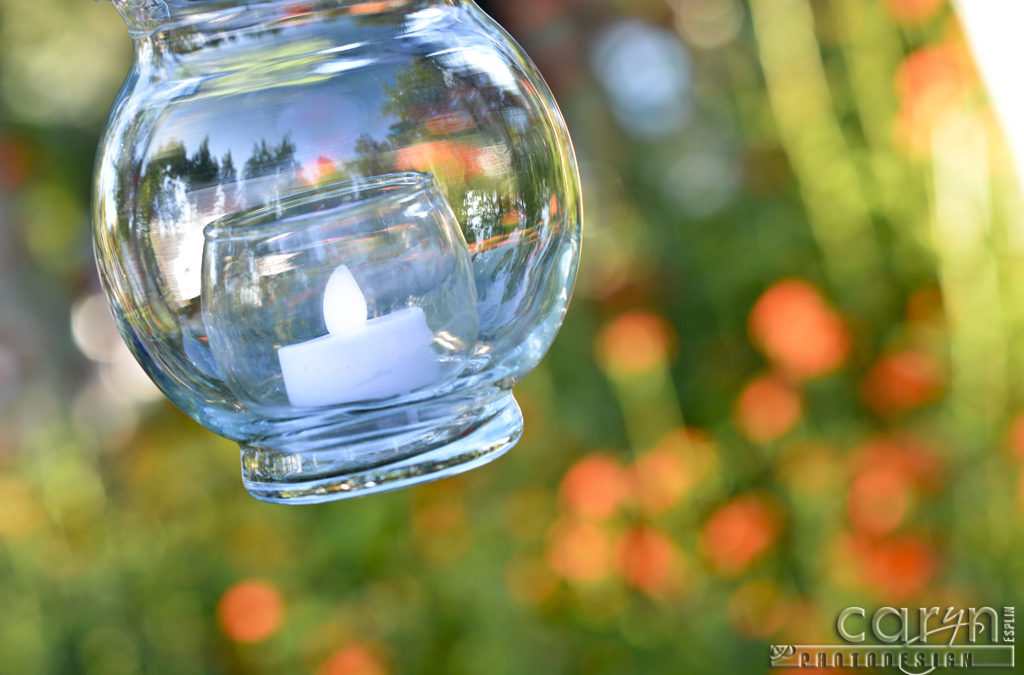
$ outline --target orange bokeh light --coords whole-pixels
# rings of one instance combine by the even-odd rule
[[[563,504],[571,511],[585,518],[604,519],[609,518],[630,494],[630,476],[618,461],[606,454],[596,453],[585,456],[574,463],[562,480],[560,488],[560,497]]]
[[[596,351],[599,364],[608,372],[618,374],[635,374],[648,372],[666,364],[673,348],[675,338],[673,330],[665,319],[648,311],[636,310],[619,316],[605,324],[600,331],[596,340]]]
[[[219,622],[226,635],[237,642],[253,643],[265,640],[277,631],[283,619],[284,603],[277,589],[267,582],[256,580],[249,580],[234,585],[225,592],[218,603],[217,612]]]
[[[1008,434],[1008,440],[1013,454],[1019,459],[1024,460],[1024,411],[1017,414],[1011,422]]]
[[[352,644],[335,653],[326,661],[318,672],[318,675],[387,675],[388,670],[370,646],[359,644]]]
[[[632,466],[636,498],[642,507],[649,513],[660,513],[674,506],[692,485],[694,481],[694,477],[683,453],[670,446],[659,446],[640,456]]]
[[[933,129],[940,120],[952,111],[963,110],[978,79],[966,47],[962,43],[951,41],[924,47],[909,54],[900,66],[895,77],[895,86],[902,103],[895,122],[896,137],[909,149],[920,154],[927,154],[931,146]]]
[[[701,545],[709,564],[715,571],[728,576],[736,575],[748,567],[775,542],[782,530],[777,507],[766,497],[755,495],[746,495],[734,499],[717,509],[707,521],[701,533]]]
[[[581,583],[592,583],[600,581],[608,577],[613,567],[613,549],[611,539],[605,529],[595,523],[583,521],[565,520],[554,524],[549,533],[550,540],[547,557],[549,565],[559,576],[570,581]]]
[[[875,535],[885,534],[895,529],[903,522],[909,508],[910,498],[908,487],[902,475],[892,465],[867,468],[855,478],[847,496],[847,514],[852,524],[859,530],[865,533]]]
[[[933,492],[939,489],[943,480],[943,464],[941,458],[917,438],[910,436],[887,436],[874,439],[862,445],[849,457],[849,468],[852,475],[858,475],[868,471],[890,471],[899,476],[903,483],[912,487],[918,492]]]
[[[850,349],[850,337],[842,320],[827,304],[817,288],[804,280],[790,279],[774,283],[755,303],[749,318],[749,331],[754,342],[764,354],[789,376],[798,379],[814,377],[836,369],[845,359]]]
[[[660,514],[678,504],[694,486],[705,480],[712,472],[717,460],[713,443],[706,433],[697,429],[680,427],[670,431],[649,451],[640,455],[630,467],[631,472],[633,497],[641,508],[649,514]]]
[[[892,17],[898,22],[906,24],[915,24],[923,22],[933,16],[944,4],[944,0],[885,0],[884,4]]]
[[[665,597],[678,590],[681,584],[680,571],[680,554],[674,542],[662,533],[648,527],[634,527],[619,540],[617,558],[620,572],[628,584],[654,597]]]
[[[911,349],[906,349],[882,356],[871,369],[862,385],[862,394],[867,405],[875,412],[882,415],[906,413],[936,400],[940,395],[942,388],[942,369],[936,360],[927,353]]]
[[[779,439],[793,428],[802,414],[803,406],[799,392],[787,382],[774,376],[762,376],[751,381],[742,391],[736,405],[735,414],[737,424],[747,438],[756,442],[770,442]]]
[[[920,537],[908,535],[894,539],[868,543],[863,547],[864,557],[862,562],[865,582],[868,587],[876,590],[879,598],[889,602],[899,602],[920,593],[932,579],[938,568],[938,558],[932,546]]]

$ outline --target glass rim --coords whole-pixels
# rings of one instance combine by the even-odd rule
[[[272,202],[264,202],[250,208],[225,215],[208,223],[203,230],[206,240],[230,240],[256,238],[285,225],[330,213],[348,216],[355,215],[360,212],[378,209],[383,205],[392,206],[411,200],[426,191],[437,188],[431,173],[410,171],[379,175],[374,177],[345,180],[291,194]],[[322,200],[328,200],[359,194],[370,190],[376,193],[363,198],[354,198],[319,209],[305,212],[294,212]]]

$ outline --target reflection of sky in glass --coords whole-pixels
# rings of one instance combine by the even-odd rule
[[[351,158],[357,138],[366,133],[381,141],[396,118],[379,114],[385,88],[393,84],[399,64],[388,60],[380,36],[389,34],[387,29],[364,25],[352,20],[341,19],[333,23],[331,40],[317,32],[323,27],[294,27],[294,39],[289,46],[274,46],[273,37],[260,34],[236,36],[227,50],[235,52],[239,70],[244,72],[253,67],[245,59],[246,53],[259,53],[271,71],[285,62],[307,62],[296,82],[303,86],[303,97],[294,97],[288,85],[279,86],[284,80],[277,78],[264,89],[250,89],[248,93],[235,92],[222,76],[201,82],[198,89],[179,106],[173,106],[161,122],[159,136],[154,139],[154,149],[173,141],[183,142],[190,155],[207,136],[213,157],[220,158],[230,151],[236,167],[241,170],[256,144],[263,140],[274,146],[288,136],[296,146],[296,158],[301,165],[325,157],[334,161]],[[267,58],[271,47],[280,51],[280,57]],[[319,86],[310,81],[310,77],[323,79]]]
[[[441,61],[448,67],[456,72],[463,71],[471,72],[478,71],[485,73],[489,76],[491,84],[509,92],[515,92],[519,90],[519,85],[513,74],[499,57],[486,49],[469,46],[442,51],[431,55]]]
[[[382,140],[395,118],[378,113],[384,96],[379,70],[350,70],[341,75],[345,80],[329,80],[300,99],[287,96],[287,90],[258,92],[241,97],[218,98],[190,102],[180,115],[172,109],[152,147],[158,148],[173,141],[182,141],[191,155],[208,136],[211,154],[218,158],[230,151],[236,167],[241,168],[260,139],[275,144],[287,136],[297,145],[296,158],[302,165],[323,155],[333,160],[351,156],[357,139],[364,133]]]

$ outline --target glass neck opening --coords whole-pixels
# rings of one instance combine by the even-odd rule
[[[411,6],[429,4],[423,0],[111,0],[127,25],[132,38],[145,38],[158,33],[181,30],[198,32],[250,25],[257,25],[298,16],[304,16],[321,11],[346,11],[355,14],[376,14],[408,10]],[[462,0],[430,0],[440,4],[452,4]]]

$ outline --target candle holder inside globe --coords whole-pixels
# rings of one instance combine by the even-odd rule
[[[220,219],[205,227],[201,306],[210,352],[219,374],[240,404],[260,414],[260,422],[241,430],[244,481],[252,494],[268,501],[321,501],[325,493],[374,491],[466,470],[501,453],[517,439],[522,421],[512,396],[473,377],[479,327],[476,292],[468,248],[454,213],[428,173],[397,173],[327,185]]]

